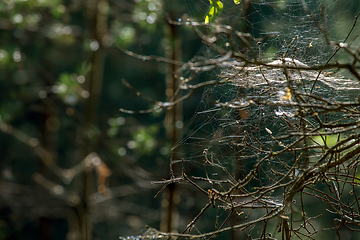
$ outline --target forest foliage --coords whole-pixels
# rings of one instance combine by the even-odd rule
[[[359,229],[358,174],[359,142],[359,60],[358,20],[360,5],[351,1],[341,4],[337,1],[229,1],[95,0],[33,0],[21,1],[5,0],[0,3],[0,131],[1,150],[0,239],[81,239],[156,238],[311,239],[328,238],[336,234],[339,239],[357,239]]]

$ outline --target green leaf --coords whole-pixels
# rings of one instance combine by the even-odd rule
[[[314,143],[321,146],[325,146],[325,143],[327,147],[333,147],[338,141],[338,135],[335,134],[335,135],[320,136],[315,136],[311,137],[313,143]]]
[[[235,5],[236,4],[240,4],[241,0],[234,0]]]
[[[356,174],[355,178],[356,177],[354,180],[354,182],[358,184],[359,186],[360,182],[359,178],[360,180],[360,174]]]
[[[214,22],[220,11],[221,12],[223,9],[223,3],[221,1],[217,0],[209,0],[210,4],[210,6],[207,14],[205,18],[205,24],[208,24],[210,22]]]

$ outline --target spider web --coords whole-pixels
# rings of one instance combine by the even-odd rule
[[[211,85],[205,88],[195,114],[187,124],[183,136],[173,148],[176,156],[182,156],[186,164],[186,170],[192,169],[192,175],[206,183],[201,185],[204,189],[212,188],[229,183],[234,185],[251,171],[256,163],[266,155],[264,150],[273,151],[280,151],[289,145],[296,143],[298,136],[291,134],[302,128],[311,133],[320,126],[310,110],[300,113],[300,103],[313,105],[316,111],[326,116],[328,122],[351,123],[354,119],[334,110],[332,103],[357,102],[360,87],[359,80],[346,72],[333,69],[316,70],[316,66],[321,66],[327,63],[348,62],[352,59],[345,51],[337,51],[337,47],[326,45],[325,31],[330,41],[343,42],[353,25],[355,17],[360,10],[360,5],[354,1],[306,1],[306,6],[310,9],[312,16],[305,9],[302,1],[288,1],[253,1],[246,13],[242,13],[241,4],[235,7],[233,1],[224,1],[224,9],[217,20],[221,24],[232,24],[241,16],[239,31],[249,33],[256,38],[263,38],[262,42],[249,41],[250,47],[240,41],[235,43],[236,50],[254,60],[265,61],[267,65],[247,64],[236,59],[226,59],[226,63],[207,73],[207,80],[218,80],[217,84]],[[258,174],[245,188],[244,193],[250,192],[252,187],[264,186],[271,181],[275,182],[288,172],[295,159],[294,152],[286,152],[273,159],[269,158],[262,168],[263,172]],[[248,200],[248,206],[255,207],[269,206],[275,208],[283,204],[282,194],[284,189],[279,188],[266,198],[238,200],[230,201],[232,206]],[[203,22],[208,4],[208,0],[183,0],[189,9],[189,15],[193,22]],[[193,63],[220,58],[224,56],[216,53],[212,48],[204,46],[192,60]],[[119,239],[153,239],[167,237],[155,231],[146,230],[142,235]],[[356,27],[345,43],[355,49],[360,45],[357,36],[360,27]],[[228,37],[218,34],[217,43],[232,51]],[[248,214],[250,220],[260,216],[262,211],[258,211],[253,215]],[[307,121],[303,127],[298,117],[301,113]],[[224,201],[222,207],[225,211],[233,208]],[[182,163],[183,159],[171,159],[173,165]],[[343,135],[351,135],[358,129],[350,129]],[[319,153],[310,150],[310,159]],[[295,176],[302,170],[297,168],[290,178]],[[321,129],[325,131],[334,132],[338,129]],[[183,72],[191,76],[191,68]],[[323,27],[322,32],[316,21]],[[204,163],[210,163],[206,168]],[[215,29],[209,26],[210,31]],[[291,137],[281,138],[287,135]],[[247,204],[241,206],[246,208]]]
[[[274,138],[291,133],[292,129],[299,123],[294,118],[298,110],[290,90],[294,89],[304,94],[311,94],[321,96],[330,102],[354,100],[360,88],[359,81],[343,71],[332,72],[331,70],[319,71],[305,69],[325,64],[330,58],[332,63],[349,61],[349,55],[340,52],[332,56],[337,49],[327,45],[325,37],[309,14],[304,9],[302,1],[253,1],[248,11],[242,19],[245,24],[239,24],[240,29],[260,38],[271,36],[260,43],[252,42],[250,50],[238,42],[237,50],[246,54],[251,58],[257,58],[268,63],[269,67],[245,66],[233,59],[232,66],[225,68],[219,68],[209,73],[210,79],[229,80],[226,84],[211,86],[205,89],[197,111],[186,128],[184,136],[172,150],[179,151],[187,162],[202,169],[205,157],[218,164],[232,174],[234,180],[241,178],[252,169],[256,160],[263,156],[256,154],[257,150],[243,144],[245,139],[251,145],[261,148],[278,149],[295,140],[291,137],[285,141],[274,141]],[[353,24],[359,5],[351,1],[307,1],[306,5],[320,24],[326,27],[330,41],[343,41]],[[226,24],[233,22],[241,15],[241,7],[234,7],[233,1],[224,1],[224,10],[217,21]],[[208,169],[206,174],[210,174],[212,178],[220,180],[229,177],[227,172],[216,169]],[[209,47],[205,47],[205,59],[214,59],[221,56],[215,53]],[[289,67],[301,67],[305,70],[289,70],[287,74],[280,68],[283,64]],[[354,48],[360,44],[354,33],[348,41]],[[199,7],[190,11],[190,15],[199,13]],[[197,1],[196,6],[204,5],[207,1]],[[277,158],[272,164],[282,167]],[[228,38],[224,37],[220,40],[226,45]],[[292,156],[283,154],[284,160]],[[180,162],[180,159],[173,159],[173,163]],[[331,121],[340,117],[333,115]],[[317,104],[316,100],[312,100],[312,104]],[[252,103],[256,98],[257,104]]]

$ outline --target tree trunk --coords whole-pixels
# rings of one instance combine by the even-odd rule
[[[98,136],[96,132],[98,107],[102,91],[104,60],[105,54],[102,45],[102,40],[106,33],[107,29],[107,22],[108,2],[104,0],[88,0],[86,3],[86,17],[90,34],[90,47],[91,51],[90,58],[91,69],[86,79],[89,96],[85,102],[85,131],[83,153],[83,158],[91,152],[96,151],[96,144]],[[77,208],[79,222],[79,226],[81,230],[81,240],[92,240],[92,224],[89,215],[88,197],[95,191],[93,173],[91,172],[84,171],[80,179],[80,196],[81,200]]]
[[[160,226],[160,231],[169,232],[177,231],[179,222],[178,217],[179,219],[177,208],[179,198],[178,193],[178,186],[174,183],[168,185],[167,190],[163,196],[162,203],[163,209]],[[182,104],[180,103],[173,107],[168,109],[165,122],[166,124],[168,138],[171,142],[172,146],[174,146],[180,137],[181,133],[181,129],[178,124],[183,121]],[[179,60],[181,57],[180,42],[176,26],[169,24],[165,28],[166,33],[166,37],[168,44],[166,47],[166,58],[173,60]],[[180,93],[176,94],[179,84],[179,82],[175,75],[176,65],[172,64],[168,65],[166,80],[166,93],[168,101],[174,101],[180,97]],[[178,152],[172,152],[170,159],[170,178],[175,177],[174,174],[178,173],[177,166],[172,164],[172,161],[182,159]],[[165,6],[171,3],[167,2]]]

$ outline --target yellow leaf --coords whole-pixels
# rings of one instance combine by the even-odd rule
[[[205,18],[205,24],[208,24],[210,22],[214,22],[214,21],[218,15],[223,9],[223,3],[219,0],[209,0],[210,4],[210,6],[207,14]]]
[[[209,22],[209,18],[208,14],[205,18],[205,24],[208,24]]]
[[[222,11],[223,9],[223,3],[220,1],[218,1],[216,2],[218,11]]]

